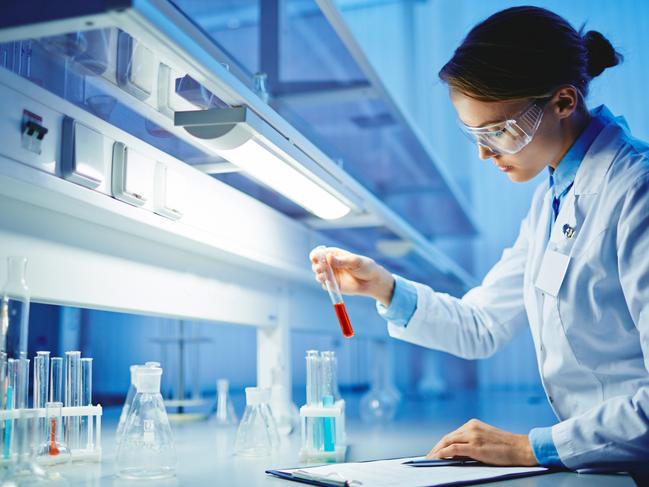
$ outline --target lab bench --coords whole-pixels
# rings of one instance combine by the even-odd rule
[[[542,398],[536,393],[485,393],[468,392],[454,394],[447,399],[404,400],[397,419],[389,425],[371,426],[361,423],[357,416],[358,395],[348,395],[349,413],[347,430],[350,447],[347,460],[354,461],[422,455],[426,453],[440,437],[474,416],[498,426],[522,433],[532,427],[551,424],[553,420],[551,412]],[[300,431],[294,432],[290,437],[283,437],[280,451],[271,457],[259,458],[244,458],[233,456],[232,451],[236,432],[234,428],[220,429],[212,422],[173,424],[178,457],[177,478],[161,481],[128,481],[117,478],[114,473],[115,444],[114,435],[118,411],[106,408],[102,443],[104,458],[102,464],[72,464],[59,470],[69,486],[139,486],[154,485],[168,487],[185,486],[222,485],[248,487],[262,486],[300,485],[268,476],[264,471],[270,468],[286,468],[300,466],[297,459],[300,442]],[[636,486],[630,475],[583,474],[561,472],[488,484],[514,487],[549,486]]]

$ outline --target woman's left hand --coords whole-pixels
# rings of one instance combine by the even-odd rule
[[[443,437],[428,454],[426,458],[441,458],[468,457],[490,465],[507,466],[534,466],[538,465],[527,435],[510,433],[491,426],[476,419],[472,419],[456,430]]]

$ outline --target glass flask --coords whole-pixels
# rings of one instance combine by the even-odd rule
[[[217,400],[216,411],[214,416],[214,420],[217,425],[221,427],[233,426],[237,424],[238,420],[231,397],[229,393],[229,381],[226,379],[219,379],[217,382]]]
[[[291,434],[299,424],[299,410],[292,401],[290,394],[282,383],[280,377],[281,369],[276,367],[271,370],[272,382],[270,404],[271,409],[276,422],[277,428],[280,435],[287,436]]]
[[[365,423],[378,424],[391,422],[394,418],[400,401],[400,395],[392,383],[392,379],[391,375],[392,371],[390,355],[386,342],[376,341],[374,348],[374,360],[375,364],[372,370],[372,380],[370,390],[361,398],[360,405],[360,417]]]
[[[136,394],[136,389],[135,384],[137,368],[141,366],[138,365],[130,365],[130,384],[124,404],[121,412],[117,429],[116,436],[118,442],[120,441],[123,434],[124,425],[125,425],[127,417]]]
[[[246,395],[246,409],[238,429],[235,444],[235,455],[254,457],[271,455],[279,446],[279,436],[276,424],[269,405],[270,395],[270,388],[247,387],[245,391]]]
[[[122,437],[119,441],[116,462],[117,475],[127,479],[162,479],[171,477],[175,475],[176,457],[174,442],[168,418],[160,392],[162,369],[158,367],[145,367],[137,368],[136,381],[136,393],[126,419]]]

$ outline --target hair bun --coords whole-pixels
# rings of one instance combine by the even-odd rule
[[[615,50],[609,40],[604,37],[600,32],[594,31],[588,31],[582,36],[584,45],[588,53],[588,58],[587,71],[590,77],[593,78],[601,74],[607,68],[616,66],[623,60],[623,56]]]

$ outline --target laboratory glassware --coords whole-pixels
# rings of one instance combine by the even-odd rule
[[[9,381],[1,391],[5,408],[24,410],[28,407],[29,361],[27,357],[27,344],[29,325],[30,292],[26,280],[27,257],[11,256],[7,258],[7,278],[2,290],[2,301],[0,305],[0,360],[7,360],[7,366],[2,368],[9,369],[9,359],[12,359]],[[28,413],[20,413],[17,418],[5,424],[3,448],[3,456],[13,462],[2,477],[7,481],[32,479],[37,480],[42,477],[43,472],[34,461],[34,452],[32,436],[38,425],[36,416]]]
[[[214,419],[216,424],[223,427],[232,426],[237,424],[238,420],[231,397],[229,393],[229,381],[226,379],[219,379],[217,382],[217,402],[215,415]]]
[[[138,367],[147,367],[160,368],[160,362],[152,362],[147,362],[143,365],[130,365],[130,384],[124,404],[121,412],[116,435],[117,441],[119,442],[122,436],[125,423],[128,416],[128,413],[132,405],[137,390],[136,385]]]
[[[388,344],[382,341],[377,341],[374,345],[374,365],[372,368],[372,376],[370,390],[360,399],[360,416],[363,421],[371,424],[388,423],[394,419],[400,400],[400,395],[392,383],[391,377],[392,369],[389,350],[387,350]]]
[[[81,406],[92,406],[92,358],[81,358]],[[81,417],[81,431],[80,446],[85,443],[85,448],[91,452],[94,448],[94,441],[93,420],[92,416]]]
[[[322,351],[320,354],[322,363],[323,387],[323,395],[331,394],[336,402],[341,399],[338,383],[337,357],[335,351]]]
[[[71,458],[71,453],[63,438],[63,432],[62,411],[63,403],[59,402],[47,402],[45,406],[46,412],[47,436],[44,442],[42,442],[38,453],[38,459],[40,463],[51,465],[69,462]]]
[[[63,402],[63,357],[52,357],[50,361],[51,366],[50,369],[49,396],[49,402]]]
[[[307,406],[312,406],[317,407],[322,406],[322,387],[321,358],[318,350],[308,350],[306,353],[306,400]],[[320,449],[323,442],[323,427],[322,418],[318,417],[307,418],[306,429],[306,437],[311,439],[312,444],[311,448],[315,450]]]
[[[44,351],[39,351],[34,359],[33,372],[33,408],[44,408],[48,400],[48,387],[50,352]],[[36,421],[39,423],[36,438],[38,446],[45,440],[47,433],[46,423],[44,418],[40,418]]]
[[[324,269],[325,277],[325,285],[333,305],[335,313],[337,317],[344,337],[349,338],[354,337],[354,331],[350,321],[334,271],[327,260],[325,246],[318,246],[315,250],[319,262]]]
[[[281,380],[282,367],[273,367],[271,371],[271,376],[272,380],[270,405],[276,422],[279,435],[286,436],[290,435],[297,426],[299,422],[299,411],[292,401],[289,393],[286,389]]]
[[[138,367],[136,375],[136,394],[126,420],[121,441],[119,441],[116,461],[117,475],[127,479],[161,479],[175,476],[176,460],[176,454],[174,442],[168,418],[160,392],[160,386],[162,371],[161,367]]]
[[[81,406],[81,353],[78,351],[69,351],[64,353],[66,358],[65,369],[66,376],[65,379],[65,406],[70,407],[74,407]],[[65,421],[65,437],[68,447],[72,450],[77,449],[81,447],[80,438],[80,417],[76,416],[68,416]]]
[[[235,443],[235,455],[250,457],[267,456],[274,452],[279,446],[279,436],[274,418],[268,404],[270,397],[270,392],[269,388],[247,387],[245,391],[246,395],[246,409],[238,428]]]

